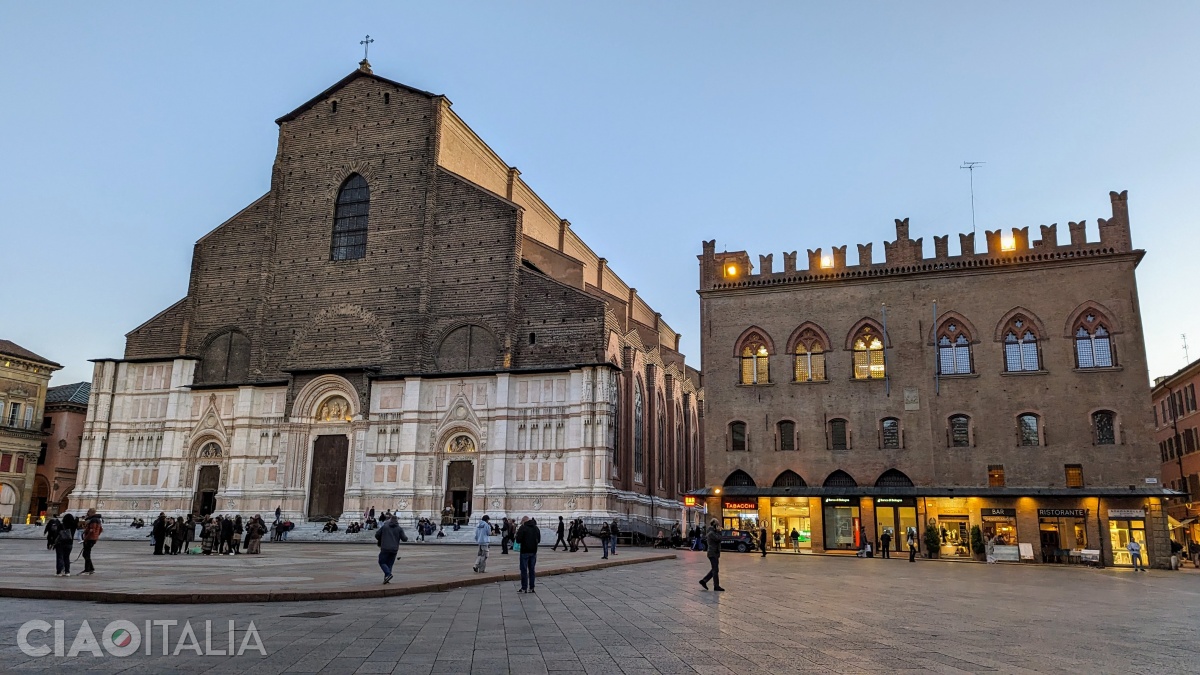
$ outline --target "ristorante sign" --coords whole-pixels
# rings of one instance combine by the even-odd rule
[[[1063,518],[1082,518],[1086,517],[1086,509],[1061,509],[1046,508],[1037,510],[1038,517]]]

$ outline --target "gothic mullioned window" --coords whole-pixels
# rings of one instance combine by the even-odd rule
[[[1079,319],[1075,327],[1074,338],[1075,336],[1077,367],[1081,369],[1114,367],[1115,363],[1113,356],[1110,334],[1103,318],[1094,312],[1089,312]]]
[[[370,197],[368,184],[360,174],[353,174],[343,184],[337,196],[331,248],[331,260],[351,260],[365,257],[368,226],[368,217]]]
[[[641,483],[644,479],[644,401],[641,380],[635,380],[634,397],[634,439],[633,458],[634,480]]]
[[[758,333],[751,333],[743,342],[740,352],[740,383],[744,385],[759,384],[769,384],[769,352],[764,339]]]
[[[795,365],[794,380],[798,382],[821,381],[826,380],[826,366],[825,362],[827,349],[822,340],[815,331],[808,329],[803,332],[798,339],[795,346]]]
[[[885,377],[884,348],[882,339],[872,326],[865,326],[859,331],[853,342],[854,379],[860,380],[871,379],[881,379]]]
[[[657,481],[659,488],[665,487],[664,479],[665,473],[666,437],[666,420],[664,404],[661,395],[658,399],[657,434],[656,467]]]
[[[972,370],[970,347],[970,337],[959,323],[949,320],[938,332],[937,344],[938,350],[939,372],[943,375],[970,374]]]
[[[1003,332],[1004,337],[1005,371],[1010,372],[1035,371],[1040,370],[1040,361],[1037,342],[1038,338],[1034,327],[1027,318],[1021,315],[1017,315],[1010,320]]]
[[[609,398],[611,410],[611,421],[609,428],[608,439],[612,454],[612,464],[614,472],[618,466],[620,429],[620,376],[612,372],[610,381]]]

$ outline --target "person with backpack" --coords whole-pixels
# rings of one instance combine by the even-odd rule
[[[70,530],[61,527],[56,536],[54,548],[56,555],[56,576],[70,576],[70,558],[73,547],[74,539]]]
[[[398,556],[399,543],[408,541],[408,537],[400,526],[397,518],[393,515],[385,524],[376,531],[375,538],[380,549],[378,557],[378,563],[384,575],[383,584],[389,584],[393,577],[393,567]]]
[[[515,538],[517,546],[513,550],[519,548],[520,562],[521,587],[518,593],[536,593],[535,586],[535,572],[537,548],[541,538],[540,531],[535,520],[524,516]]]
[[[608,523],[603,523],[599,533],[599,538],[601,542],[603,554],[601,559],[608,559],[609,554],[611,535],[610,527]]]
[[[91,552],[98,541],[103,531],[102,518],[94,508],[89,508],[83,522],[83,542],[82,555],[85,565],[84,569],[79,575],[93,575],[95,570],[91,556]]]
[[[55,516],[48,520],[43,531],[47,542],[47,550],[52,550],[56,543],[59,531],[63,529],[61,521]]]

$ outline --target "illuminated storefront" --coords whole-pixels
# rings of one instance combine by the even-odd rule
[[[1017,512],[1015,508],[983,508],[981,512],[983,538],[985,542],[990,542],[993,553],[994,560],[1008,562],[1020,562],[1016,516]]]
[[[778,537],[780,550],[809,551],[812,547],[812,516],[808,498],[776,497],[771,499],[770,506],[771,510],[770,523],[772,545]]]
[[[751,497],[741,498],[727,497],[722,500],[722,528],[727,529],[757,529],[759,517],[757,498]]]
[[[1038,508],[1037,512],[1039,523],[1039,540],[1042,562],[1051,563],[1079,562],[1083,550],[1088,548],[1087,527],[1087,510],[1080,508]]]
[[[1108,509],[1109,536],[1113,559],[1113,566],[1132,566],[1133,562],[1127,547],[1131,539],[1137,541],[1141,547],[1141,555],[1143,564],[1148,563],[1148,555],[1146,545],[1145,523],[1146,513],[1144,509]]]
[[[854,550],[860,548],[860,532],[861,522],[859,502],[858,498],[842,497],[827,497],[822,500],[823,508],[824,546],[826,550]]]
[[[910,527],[916,528],[918,524],[916,501],[916,497],[878,497],[874,499],[876,527],[875,541],[882,542],[882,535],[886,533],[890,535],[890,551],[906,551],[905,534]]]

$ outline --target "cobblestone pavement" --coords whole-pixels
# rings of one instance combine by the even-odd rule
[[[0,669],[7,671],[99,672],[374,673],[700,673],[704,674],[918,672],[1180,673],[1197,671],[1200,618],[1200,574],[1008,565],[957,564],[874,559],[723,554],[723,593],[706,592],[695,583],[707,567],[702,553],[682,552],[679,559],[545,578],[534,595],[518,594],[512,581],[457,589],[446,592],[366,600],[255,604],[181,605],[109,605],[81,602],[0,599]],[[212,648],[227,650],[227,622],[233,619],[239,647],[252,620],[268,655],[249,650],[241,656],[161,655],[161,628],[154,628],[153,656],[29,657],[16,647],[18,626],[30,619],[65,620],[64,649],[70,649],[84,618],[98,635],[108,622],[122,618],[142,627],[147,620],[172,619],[181,623],[169,629],[168,650],[191,645],[181,622],[189,621],[203,646],[205,620],[213,622]],[[53,646],[53,632],[34,634],[33,643]]]

